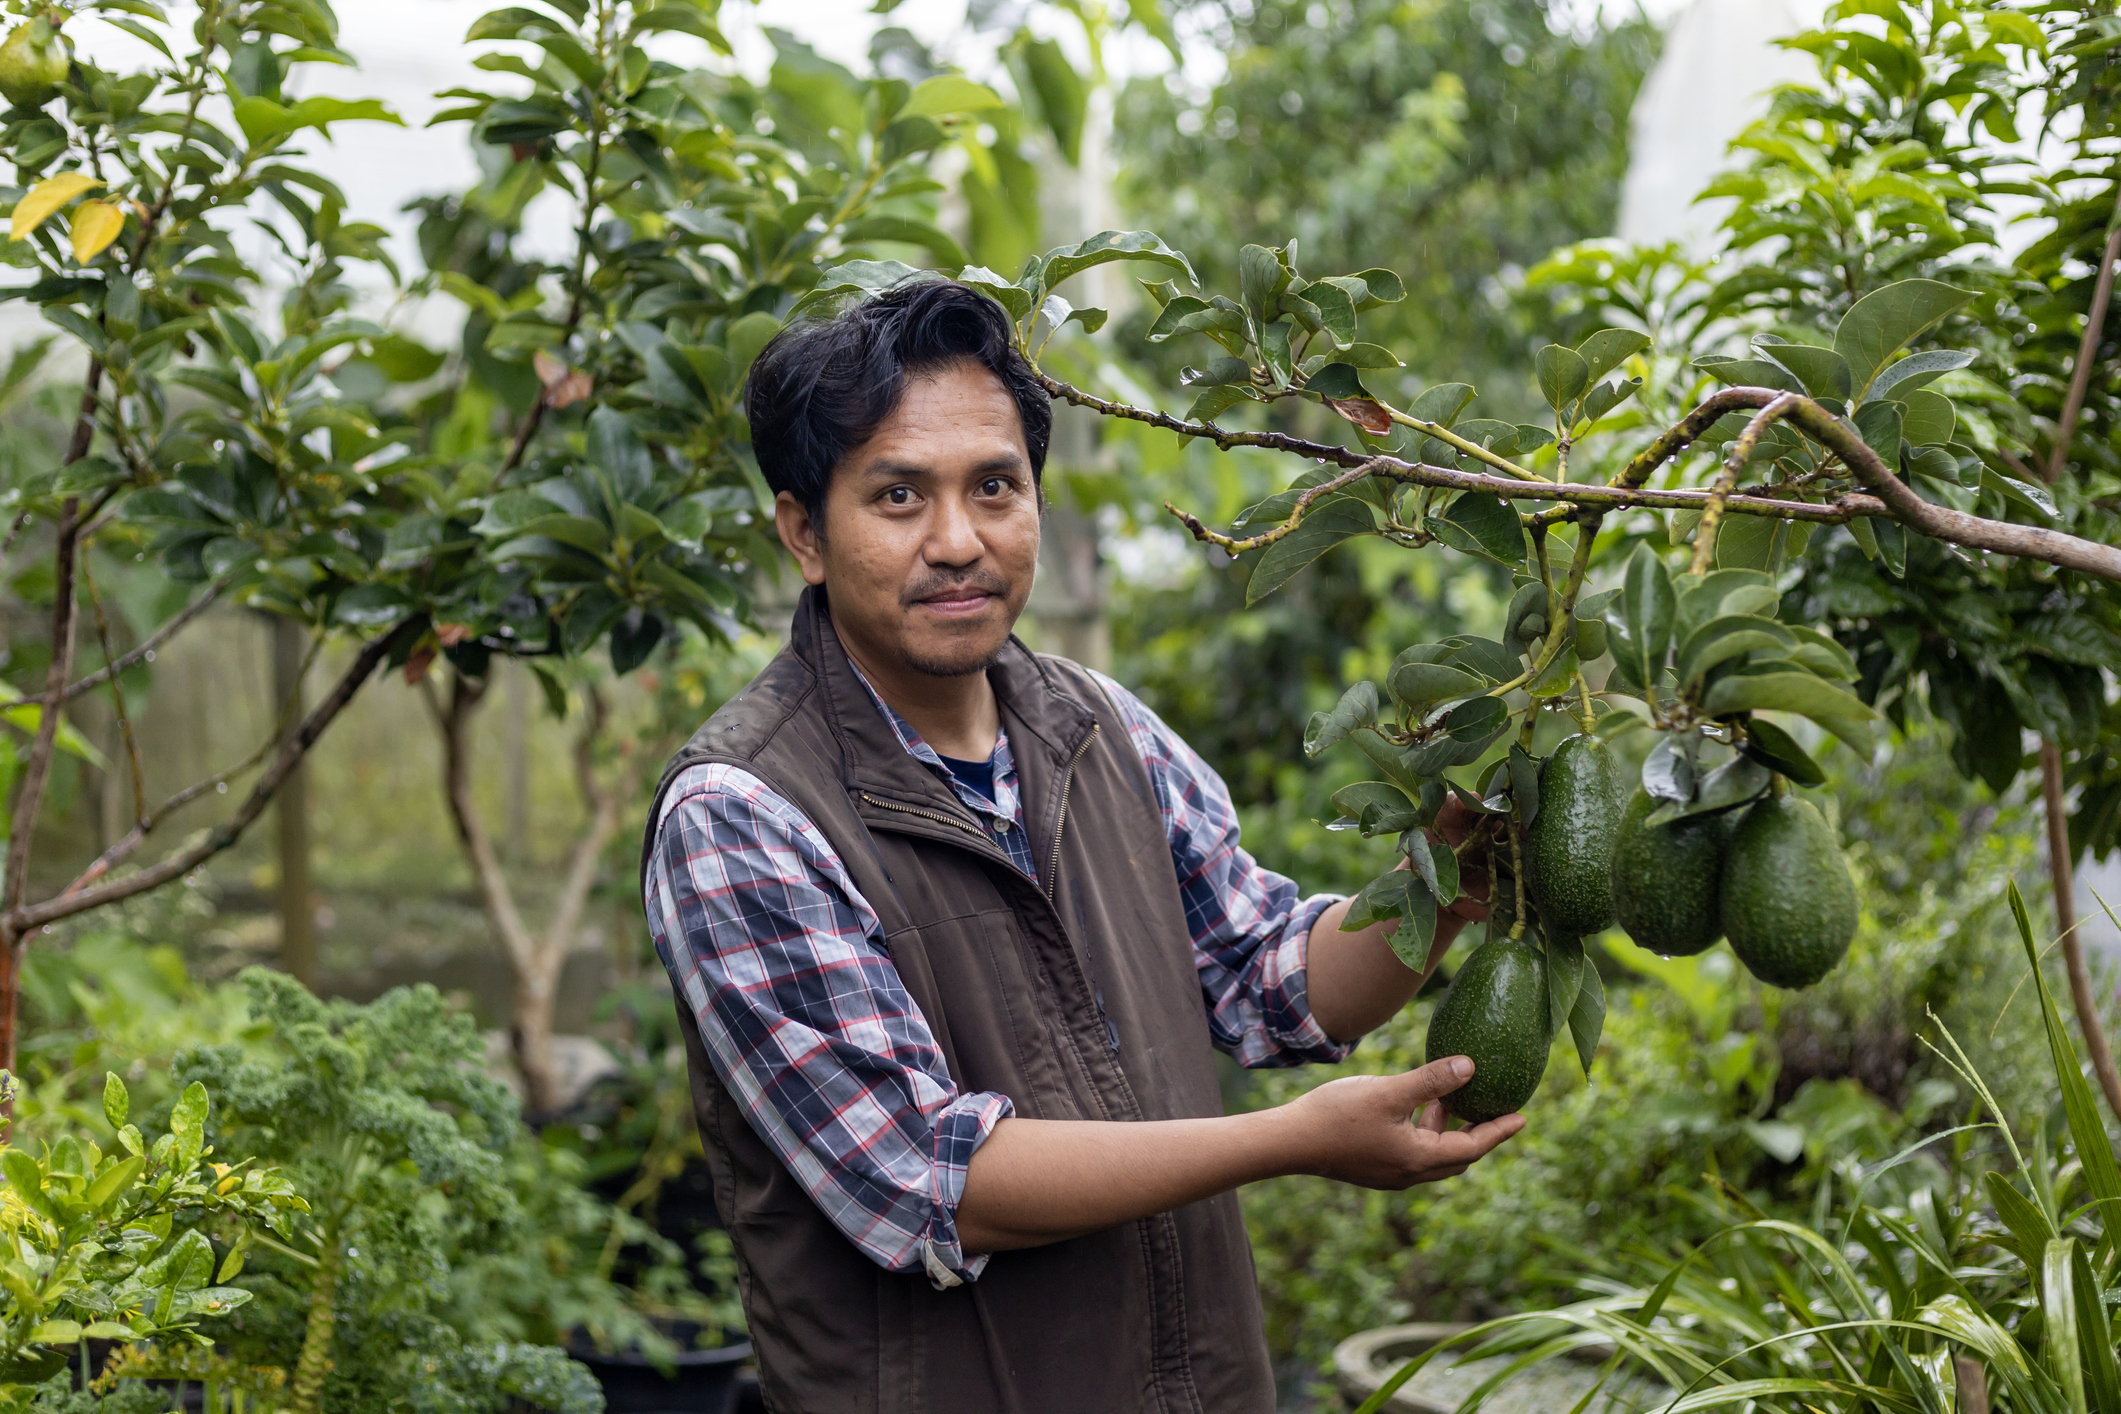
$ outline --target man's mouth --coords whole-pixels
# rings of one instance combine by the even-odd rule
[[[917,603],[944,617],[968,617],[980,614],[996,595],[991,590],[969,585],[950,588],[919,599]]]

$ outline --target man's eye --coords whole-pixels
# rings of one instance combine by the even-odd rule
[[[981,483],[980,488],[981,494],[989,496],[998,496],[1006,494],[1010,484],[1004,479],[999,477],[990,477]]]
[[[914,497],[910,487],[900,486],[894,486],[885,492],[885,498],[888,503],[895,506],[909,505]]]

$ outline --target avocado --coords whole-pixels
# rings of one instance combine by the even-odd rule
[[[1539,809],[1527,837],[1526,883],[1547,933],[1581,937],[1597,933],[1614,924],[1612,858],[1621,809],[1617,777],[1608,748],[1597,738],[1581,734],[1566,738],[1543,764],[1539,774]]]
[[[1838,839],[1820,812],[1812,804],[1787,793],[1768,797],[1751,806],[1736,827],[1726,849],[1721,879],[1720,917],[1734,953],[1758,979],[1780,988],[1803,988],[1817,981],[1841,961],[1855,933],[1858,920],[1858,901]]]
[[[1447,1111],[1470,1123],[1481,1123],[1519,1110],[1532,1096],[1544,1073],[1552,1040],[1544,956],[1535,945],[1495,937],[1476,948],[1459,970],[1429,1023],[1425,1049],[1427,1062],[1462,1054],[1473,1059],[1477,1071],[1467,1084],[1442,1099]]]
[[[1707,950],[1723,935],[1720,904],[1720,886],[1726,843],[1733,823],[1729,814],[1695,815],[1651,828],[1644,821],[1661,803],[1639,788],[1628,802],[1616,834],[1611,870],[1612,895],[1616,921],[1638,945],[1665,956],[1691,956]]]

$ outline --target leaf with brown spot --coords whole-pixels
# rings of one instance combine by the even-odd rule
[[[544,389],[544,401],[549,408],[561,409],[583,401],[591,395],[594,385],[591,375],[571,367],[542,348],[533,355],[534,370]]]
[[[1328,397],[1323,400],[1333,411],[1366,433],[1377,437],[1389,433],[1392,425],[1390,416],[1379,402],[1366,399],[1336,399]]]

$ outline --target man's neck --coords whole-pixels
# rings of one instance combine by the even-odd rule
[[[939,755],[962,760],[983,761],[993,754],[1000,734],[999,707],[986,671],[941,678],[902,666],[886,666],[877,655],[843,639],[843,646],[884,702],[900,714]]]

